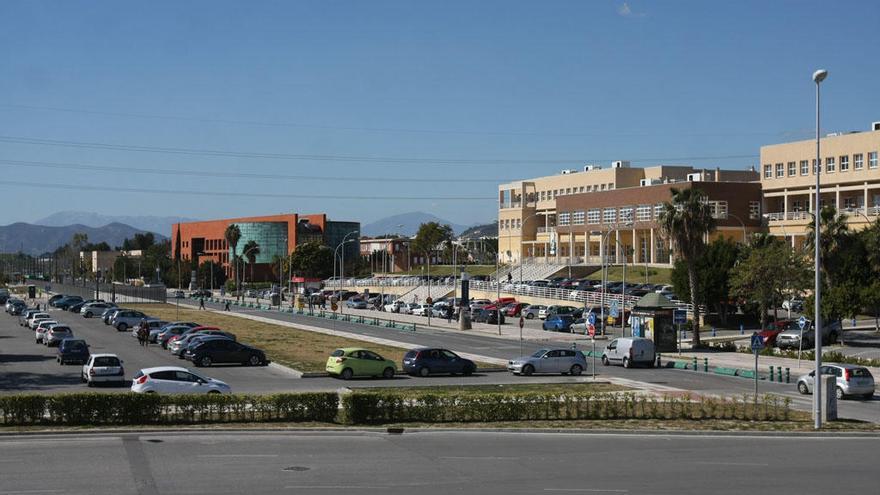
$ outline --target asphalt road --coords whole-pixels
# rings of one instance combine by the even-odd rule
[[[222,494],[267,493],[324,494],[330,493],[433,494],[465,493],[487,495],[584,493],[674,495],[688,494],[775,495],[782,493],[876,493],[876,471],[871,461],[880,445],[878,437],[859,437],[582,434],[415,431],[397,435],[375,432],[316,432],[182,433],[170,432],[153,434],[67,435],[0,438],[0,494]]]

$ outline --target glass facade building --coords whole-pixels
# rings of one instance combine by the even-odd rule
[[[251,240],[255,241],[259,246],[259,254],[256,256],[255,263],[259,264],[264,263],[271,263],[275,256],[282,257],[287,256],[288,236],[288,222],[244,222],[235,224],[240,228],[241,236],[237,246],[237,255],[243,255],[244,247]],[[230,259],[232,259],[231,248],[229,252]]]
[[[325,234],[326,244],[330,248],[335,250],[339,244],[343,242],[344,237],[354,231],[358,234],[348,235],[348,239],[354,239],[356,242],[349,243],[339,251],[345,251],[345,260],[356,260],[360,255],[360,246],[358,241],[360,236],[360,222],[327,221]]]

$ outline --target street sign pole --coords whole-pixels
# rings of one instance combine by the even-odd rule
[[[682,351],[682,337],[681,326],[680,324],[676,324],[676,329],[678,336],[678,352],[681,357]]]
[[[758,392],[758,358],[759,352],[757,349],[753,351],[755,356],[754,375],[754,390],[755,388],[754,397],[754,403],[757,404]]]
[[[758,395],[758,356],[760,351],[764,346],[764,342],[762,337],[756,332],[754,332],[751,337],[751,348],[754,353],[755,357],[754,374],[754,387],[755,391],[754,396],[754,403],[757,407]]]
[[[806,325],[806,320],[804,316],[801,316],[798,321],[798,323],[800,330],[799,344],[798,357],[798,368],[802,367],[801,366],[801,356],[803,344],[803,332]]]
[[[524,355],[523,354],[523,337],[524,317],[520,316],[519,322],[520,336],[519,340],[520,344],[520,356]]]
[[[593,331],[593,335],[591,336],[592,346],[592,378],[595,382],[596,374],[596,356],[595,335],[595,331]]]

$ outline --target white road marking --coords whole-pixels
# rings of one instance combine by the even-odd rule
[[[443,459],[466,460],[518,460],[522,458],[518,457],[512,457],[490,456],[442,456],[437,459]]]
[[[276,454],[214,454],[212,455],[198,455],[195,457],[208,458],[274,458],[279,456]]]
[[[576,492],[599,493],[628,493],[628,490],[622,489],[604,489],[582,488],[544,488],[544,491],[559,492]]]
[[[721,461],[717,462],[699,461],[695,464],[708,465],[713,465],[736,466],[769,466],[769,463],[761,463],[739,462],[723,462]]]

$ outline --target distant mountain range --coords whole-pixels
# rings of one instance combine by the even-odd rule
[[[116,223],[155,233],[167,238],[171,235],[172,225],[179,222],[186,222],[197,221],[192,218],[168,216],[164,217],[154,216],[119,216],[105,215],[93,212],[73,211],[61,211],[33,222],[37,225],[57,227],[80,225],[96,228]]]
[[[111,223],[97,228],[79,224],[63,226],[47,226],[24,223],[14,223],[6,226],[0,226],[0,252],[9,253],[21,251],[27,254],[38,255],[52,251],[70,241],[75,233],[85,233],[88,237],[88,241],[92,243],[106,242],[113,248],[121,245],[126,238],[132,238],[135,234],[147,232],[143,229],[138,229],[131,226],[119,223]],[[162,240],[168,236],[161,236]]]
[[[456,234],[468,228],[468,226],[453,223],[428,213],[422,212],[411,212],[390,216],[361,226],[361,234],[372,237],[387,234],[397,234],[407,236],[414,236],[421,224],[433,221],[442,224],[449,225]]]

